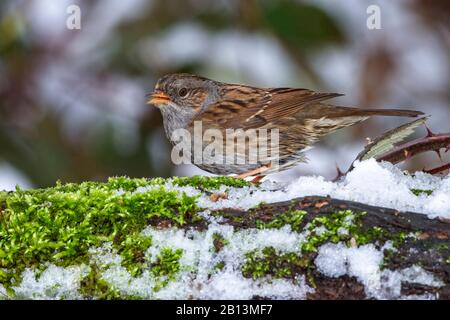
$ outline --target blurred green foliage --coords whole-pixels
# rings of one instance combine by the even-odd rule
[[[314,49],[326,45],[343,42],[344,36],[337,22],[334,18],[318,7],[308,4],[297,3],[288,1],[270,1],[263,7],[264,15],[267,20],[267,25],[278,37],[294,46],[304,50]]]

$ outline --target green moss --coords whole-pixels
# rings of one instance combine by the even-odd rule
[[[179,196],[177,192],[166,190],[162,187],[156,187],[143,192],[118,192],[116,188],[130,190],[145,184],[145,179],[112,178],[108,183],[87,182],[79,184],[58,184],[52,188],[24,191],[19,189],[15,192],[1,193],[0,236],[0,269],[8,269],[0,275],[0,282],[7,288],[20,281],[20,273],[27,267],[36,267],[45,262],[49,262],[62,266],[84,263],[89,263],[88,249],[93,246],[100,246],[106,241],[112,241],[125,258],[124,262],[135,274],[139,274],[139,254],[150,243],[137,235],[154,219],[166,219],[179,226],[201,219],[197,214],[196,198],[184,194]]]
[[[180,265],[179,261],[184,251],[181,249],[174,250],[170,248],[163,248],[157,257],[157,261],[153,264],[151,269],[152,273],[156,276],[163,276],[172,277],[178,273],[180,269]]]
[[[246,254],[246,259],[242,268],[243,276],[255,278],[254,279],[268,275],[278,278],[292,278],[299,270],[303,269],[308,277],[310,284],[314,284],[313,278],[311,272],[314,267],[312,262],[319,247],[323,244],[329,242],[333,243],[344,242],[349,246],[353,244],[362,245],[379,241],[383,243],[389,240],[393,241],[394,247],[399,246],[406,241],[408,235],[402,232],[391,234],[383,228],[377,226],[369,229],[363,228],[362,220],[366,212],[354,212],[350,210],[342,210],[327,214],[321,214],[315,217],[304,226],[307,212],[299,210],[290,210],[269,221],[264,221],[258,220],[255,225],[259,228],[280,228],[287,224],[291,225],[292,229],[297,232],[303,232],[305,236],[305,241],[300,244],[300,252],[280,253],[270,246],[261,251],[253,251]]]
[[[446,261],[447,264],[450,264],[450,256]]]
[[[80,287],[79,291],[85,298],[92,299],[99,299],[114,300],[123,299],[118,289],[112,287],[106,280],[102,279],[100,271],[96,265],[90,265],[90,272],[85,276],[84,276],[80,282]]]
[[[95,265],[91,265],[90,273],[81,279],[79,292],[86,298],[93,299],[105,299],[109,300],[114,299],[140,299],[140,297],[125,295],[101,277],[100,269]],[[158,255],[156,260],[153,264],[149,265],[150,270],[157,280],[153,291],[158,291],[165,286],[171,281],[175,279],[181,268],[179,261],[183,253],[182,249],[173,250],[170,248],[163,248]],[[127,257],[125,265],[133,276],[142,274],[142,265],[145,260],[143,253],[151,244],[151,238],[143,236],[135,236],[125,243],[120,255]]]
[[[306,211],[298,210],[290,210],[278,216],[274,219],[268,222],[265,222],[261,220],[256,220],[256,227],[261,229],[270,228],[274,228],[279,229],[288,224],[290,225],[292,230],[297,232],[301,230],[300,227],[303,221],[303,219],[307,213]]]
[[[212,236],[213,240],[214,252],[218,253],[219,252],[221,251],[223,247],[229,244],[229,241],[222,236],[222,235],[218,233],[214,233]]]
[[[197,213],[200,209],[196,206],[196,198],[165,190],[162,185],[168,182],[181,186],[191,186],[201,189],[216,189],[224,185],[230,187],[242,187],[251,185],[244,180],[228,177],[203,177],[197,176],[166,179],[159,178],[147,179],[133,179],[125,177],[112,177],[106,182],[86,182],[78,184],[72,183],[63,184],[59,182],[51,188],[24,191],[19,189],[14,192],[0,192],[0,282],[8,290],[21,282],[21,274],[26,267],[36,268],[46,262],[62,266],[66,266],[83,263],[89,264],[88,248],[97,246],[101,246],[104,242],[111,241],[122,257],[122,264],[134,276],[139,276],[148,263],[143,255],[151,244],[151,239],[140,235],[141,230],[154,221],[158,223],[162,220],[170,221],[171,225],[179,226],[203,220]],[[170,254],[164,250],[157,264],[152,267],[152,272],[169,277],[179,266],[176,261],[177,254],[172,255],[174,265],[170,267]],[[226,239],[215,239],[217,249],[227,244]]]
[[[396,252],[396,250],[392,249],[388,248],[390,249],[385,249],[383,252],[383,260],[380,266],[380,269],[383,270],[386,268],[395,256]]]
[[[220,176],[216,177],[196,176],[190,177],[174,177],[169,179],[157,178],[148,179],[144,178],[136,179],[132,179],[125,177],[116,177],[108,179],[108,185],[114,189],[122,189],[126,191],[133,191],[140,187],[144,187],[152,185],[161,185],[166,182],[170,182],[175,185],[182,186],[190,186],[206,190],[218,189],[222,186],[235,187],[239,188],[252,185],[251,183],[243,179],[239,179],[234,177]]]
[[[257,204],[250,208],[254,210],[257,209],[258,209],[262,207],[267,204],[265,201],[261,201],[261,202]]]
[[[191,177],[176,177],[172,178],[172,183],[173,183],[179,186],[184,186],[188,185],[190,186],[208,190],[220,188],[222,186],[235,187],[239,188],[252,185],[251,183],[243,179],[232,177],[222,176],[214,177],[196,176]]]
[[[217,263],[213,268],[213,273],[216,273],[222,270],[223,270],[224,266],[225,268],[225,262],[223,261],[221,261]]]
[[[414,195],[419,196],[422,194],[426,194],[428,196],[432,194],[433,192],[433,190],[421,189],[410,189],[410,190]]]
[[[396,248],[401,246],[406,240],[414,235],[404,232],[399,232],[395,234],[385,235],[388,239],[393,241],[393,246]]]
[[[118,177],[110,177],[106,183],[98,182],[85,182],[80,184],[72,183],[63,184],[59,182],[52,189],[56,191],[67,192],[74,192],[81,188],[85,189],[89,187],[110,191],[122,190],[128,192],[132,192],[141,187],[148,187],[152,186],[163,185],[167,182],[180,186],[190,186],[206,190],[218,189],[222,186],[235,187],[239,188],[252,185],[251,183],[243,179],[239,179],[234,177],[221,176],[215,177],[198,176],[186,177],[173,177],[168,179],[160,178],[130,178],[123,176]],[[7,194],[5,191],[0,194],[0,201],[3,193]]]
[[[245,261],[241,269],[243,276],[250,278],[256,279],[267,275],[271,275],[275,278],[292,278],[297,274],[300,269],[304,269],[308,267],[308,262],[306,258],[298,255],[300,254],[293,252],[281,253],[272,247],[265,247],[262,251],[256,250],[249,252],[245,255]]]
[[[365,214],[365,212],[355,213],[350,210],[341,210],[333,213],[316,217],[310,222],[306,230],[308,231],[307,241],[301,245],[301,251],[305,253],[317,252],[318,247],[322,244],[328,242],[337,243],[342,241],[346,242],[350,245],[349,241],[353,238],[357,245],[362,245],[379,240],[387,240],[388,236],[387,232],[383,229],[379,227],[375,227],[370,229],[364,230],[361,227],[361,219]]]
[[[305,241],[300,244],[299,252],[278,253],[273,247],[266,247],[261,251],[255,250],[246,254],[245,262],[242,267],[242,272],[244,276],[256,279],[267,275],[271,275],[276,278],[291,278],[300,271],[306,274],[310,285],[314,285],[314,280],[312,274],[314,268],[313,261],[316,253],[322,244],[331,242],[332,243],[344,242],[349,246],[354,244],[358,245],[362,245],[379,241],[383,243],[389,240],[393,241],[393,246],[396,247],[405,242],[409,235],[403,232],[396,233],[392,234],[380,227],[375,227],[368,229],[362,228],[362,222],[365,212],[356,213],[350,210],[342,210],[327,214],[320,214],[307,223],[303,230],[300,225],[304,224],[307,213],[303,211],[289,211],[268,222],[257,222],[258,228],[279,228],[289,223],[295,231],[304,233],[305,237]]]
[[[137,276],[141,275],[144,268],[146,260],[145,255],[146,250],[151,246],[152,242],[151,237],[145,236],[138,234],[126,238],[123,242],[120,242],[117,246],[118,251],[122,258],[122,265],[129,271],[132,276]]]
[[[3,206],[8,196],[8,192],[4,191],[0,191],[0,212],[4,209],[6,209]]]
[[[450,244],[448,243],[442,243],[438,244],[436,249],[441,252],[443,252],[450,251]]]
[[[154,290],[157,291],[168,284],[170,281],[174,280],[176,276],[180,270],[181,266],[179,261],[183,253],[182,249],[173,250],[170,248],[163,248],[158,255],[155,263],[151,265],[151,270],[152,274],[160,279],[155,286]]]
[[[133,179],[126,177],[123,176],[119,177],[112,177],[108,179],[108,183],[106,185],[109,189],[114,190],[122,190],[131,192],[135,191],[138,187],[146,187],[156,185],[160,185],[164,184],[165,180],[166,179],[158,178],[149,179],[145,178],[133,178]]]

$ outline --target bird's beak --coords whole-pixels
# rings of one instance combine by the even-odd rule
[[[166,94],[160,91],[155,91],[147,95],[149,98],[146,103],[148,104],[152,104],[156,106],[158,106],[169,103],[170,101],[170,97]]]

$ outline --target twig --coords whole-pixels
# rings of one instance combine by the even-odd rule
[[[427,135],[426,137],[417,139],[414,140],[395,147],[390,151],[376,158],[378,162],[379,161],[387,161],[395,164],[411,158],[412,157],[418,154],[430,151],[434,151],[439,153],[440,149],[447,149],[450,145],[450,133],[445,134],[435,134],[432,136]]]
[[[445,148],[445,152],[450,151],[450,133],[435,134],[425,124],[427,117],[421,118],[391,130],[378,137],[367,145],[361,153],[357,156],[355,160],[364,160],[370,158],[374,158],[378,161],[387,161],[396,164],[409,159],[418,154],[430,151],[435,151],[442,161],[440,150]],[[394,145],[402,141],[409,136],[422,124],[426,127],[427,133],[425,137],[416,139],[408,142],[397,145]],[[423,171],[427,173],[434,174],[450,169],[450,163],[428,170]],[[337,180],[346,174],[338,174]],[[347,171],[348,172],[353,169],[353,163]]]
[[[448,170],[450,169],[450,163],[448,163],[443,165],[432,169],[426,170],[423,171],[430,174],[436,174],[443,171]]]

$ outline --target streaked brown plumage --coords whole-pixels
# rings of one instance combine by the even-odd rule
[[[286,88],[260,88],[237,84],[227,84],[189,74],[172,74],[162,78],[156,83],[155,91],[148,102],[158,107],[161,111],[167,136],[172,143],[171,135],[174,130],[182,128],[192,131],[193,121],[202,121],[203,130],[214,128],[224,131],[228,129],[279,129],[279,170],[284,170],[306,160],[303,151],[324,136],[341,128],[353,125],[375,115],[386,116],[398,116],[415,117],[424,113],[418,111],[389,109],[364,109],[330,105],[327,100],[342,95],[335,93],[319,93],[308,89]],[[221,164],[196,164],[201,168],[207,171],[218,174],[244,174],[267,164],[261,163],[249,165]],[[272,173],[273,169],[268,169],[261,174]],[[240,155],[247,158],[249,155]]]

